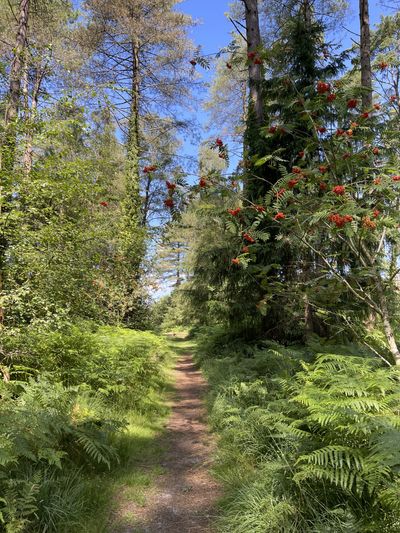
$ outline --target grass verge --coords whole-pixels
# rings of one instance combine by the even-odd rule
[[[135,506],[143,506],[146,501],[146,495],[158,475],[163,472],[159,464],[163,451],[160,437],[165,427],[170,410],[168,403],[173,387],[172,370],[179,350],[174,350],[174,343],[166,339],[159,337],[160,346],[166,353],[161,377],[146,399],[144,406],[138,411],[137,407],[119,411],[113,410],[113,414],[127,421],[126,429],[115,436],[114,446],[117,450],[120,460],[119,464],[112,466],[110,470],[87,478],[83,497],[87,503],[86,512],[75,529],[76,533],[98,533],[115,532],[127,525],[134,523],[134,514],[132,510]],[[135,343],[146,342],[145,333],[113,328],[100,328],[96,338],[106,350],[116,351]]]

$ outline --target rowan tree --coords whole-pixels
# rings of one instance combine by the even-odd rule
[[[390,251],[398,240],[398,213],[397,184],[400,180],[391,155],[390,136],[385,135],[384,108],[391,106],[390,101],[377,103],[367,112],[363,110],[361,98],[354,97],[341,85],[318,82],[316,97],[302,95],[306,102],[308,133],[302,137],[304,154],[298,164],[288,168],[284,165],[280,166],[281,177],[266,198],[265,210],[256,217],[252,227],[257,229],[263,219],[271,220],[276,227],[278,242],[283,240],[312,252],[318,273],[308,290],[313,296],[314,303],[332,312],[349,304],[349,296],[354,305],[365,312],[372,310],[380,319],[392,360],[399,365],[400,357],[394,334],[391,296],[395,288],[395,277],[398,271],[390,259]],[[292,257],[297,274],[297,284],[307,288],[310,279],[302,275],[308,267],[301,260],[301,255]],[[334,112],[331,121],[325,121],[322,131],[320,121],[315,121],[316,111],[329,106]],[[245,256],[244,266],[261,245],[255,242],[250,254]],[[251,227],[243,230],[252,235]],[[351,323],[347,308],[346,321]],[[316,151],[321,155],[318,161],[315,157]]]

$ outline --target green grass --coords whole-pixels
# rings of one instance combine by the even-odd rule
[[[187,338],[186,333],[182,332],[175,336],[169,335],[167,338],[168,344],[177,356],[181,356],[187,353],[193,353],[197,346],[196,340]]]
[[[104,464],[90,463],[80,464],[72,458],[63,464],[62,470],[48,469],[40,482],[39,507],[38,516],[30,521],[27,531],[34,533],[52,532],[65,533],[115,533],[126,528],[135,528],[135,509],[146,505],[147,496],[159,475],[164,472],[160,464],[164,450],[162,437],[170,411],[169,403],[174,391],[172,370],[178,357],[195,349],[195,343],[181,334],[161,336],[150,332],[141,332],[120,328],[104,326],[91,333],[95,350],[87,354],[90,372],[86,371],[95,390],[97,381],[105,392],[101,402],[80,403],[81,415],[88,410],[100,420],[109,419],[125,422],[124,429],[110,434],[112,448],[116,450],[119,461],[112,459],[110,469]],[[107,387],[114,384],[113,378],[116,382],[126,379],[127,387],[109,395]],[[84,387],[90,387],[85,381],[85,373],[75,372]],[[137,382],[140,394],[131,392]],[[146,367],[146,360],[154,361],[154,366]],[[28,472],[26,477],[31,478],[33,474]]]
[[[95,475],[88,480],[84,496],[87,501],[87,510],[80,523],[74,530],[77,533],[107,533],[135,523],[135,517],[129,503],[141,506],[145,505],[147,495],[155,480],[164,471],[159,464],[163,453],[161,436],[164,430],[170,411],[168,401],[173,391],[172,370],[177,357],[193,348],[193,343],[180,338],[169,337],[165,338],[158,337],[158,341],[162,350],[167,347],[169,352],[165,360],[162,384],[157,390],[151,391],[145,411],[139,413],[133,409],[122,413],[120,417],[128,420],[128,426],[124,432],[116,436],[115,445],[120,455],[120,464],[112,468],[110,472]],[[105,349],[115,351],[133,343],[140,344],[154,341],[155,336],[149,333],[106,327],[102,327],[96,335]]]
[[[159,441],[159,437],[164,428],[168,410],[164,409],[160,414],[143,414],[129,413],[129,424],[125,432],[118,437],[117,445],[121,458],[120,465],[109,472],[92,477],[87,485],[86,498],[88,502],[88,511],[87,515],[76,529],[76,533],[104,533],[124,524],[115,522],[111,527],[111,518],[114,512],[125,507],[127,503],[132,502],[140,506],[145,504],[146,495],[156,476],[162,473],[158,464],[163,451]],[[120,521],[128,518],[118,514]],[[129,517],[130,524],[133,517]]]

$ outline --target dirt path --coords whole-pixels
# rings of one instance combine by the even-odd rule
[[[213,451],[213,441],[204,420],[206,412],[203,400],[206,384],[201,374],[196,368],[191,355],[184,355],[179,360],[175,369],[175,387],[176,393],[172,406],[172,411],[163,440],[166,449],[161,465],[166,471],[158,477],[154,488],[147,497],[145,506],[130,509],[136,518],[134,526],[125,527],[120,533],[206,533],[211,531],[211,523],[215,510],[215,505],[221,490],[209,474],[210,463]]]

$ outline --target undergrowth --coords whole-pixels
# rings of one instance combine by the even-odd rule
[[[150,481],[151,473],[139,476],[136,465],[152,458],[158,453],[155,436],[160,430],[167,411],[163,395],[168,385],[167,371],[171,357],[171,350],[165,340],[151,333],[112,327],[95,328],[87,324],[79,327],[66,325],[58,329],[25,329],[10,333],[3,341],[4,363],[1,369],[4,378],[0,385],[0,530],[10,533],[29,532],[72,532],[99,533],[105,529],[111,508],[113,491],[121,485],[134,492],[133,499],[141,500],[143,491]]]
[[[315,339],[305,347],[285,347],[273,342],[259,341],[247,344],[216,328],[198,336],[198,358],[211,385],[208,399],[211,425],[220,437],[215,472],[225,488],[218,527],[221,532],[244,533],[296,533],[400,532],[399,477],[400,457],[400,386],[398,369],[389,368],[354,344],[340,345]]]

